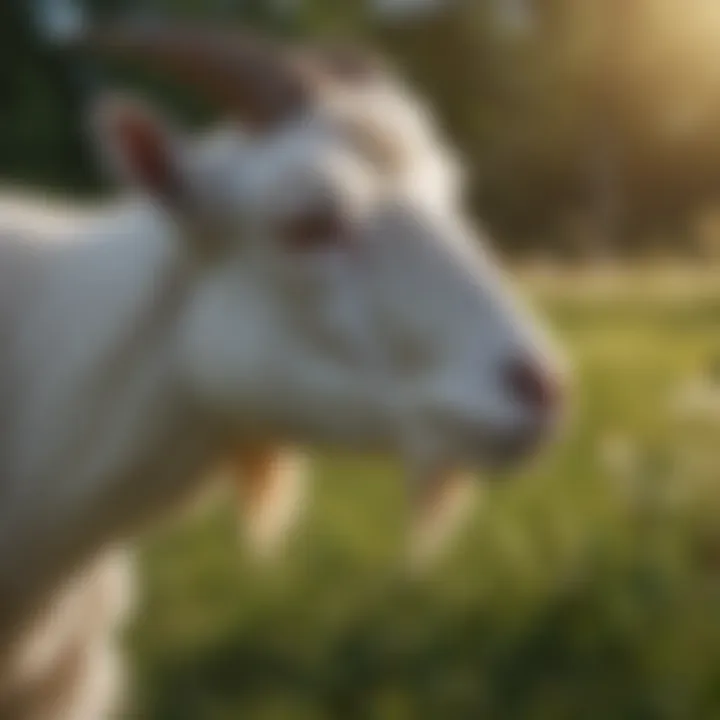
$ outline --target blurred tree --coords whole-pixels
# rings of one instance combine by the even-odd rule
[[[426,94],[451,138],[459,145],[473,181],[468,199],[473,209],[484,217],[507,248],[552,247],[573,252],[623,251],[642,247],[642,239],[674,234],[656,230],[682,227],[697,210],[714,202],[720,179],[720,64],[719,60],[720,8],[710,0],[509,0],[422,2],[416,14],[406,0],[401,14],[371,1],[339,3],[335,0],[156,0],[130,3],[119,0],[90,0],[89,5],[100,14],[137,10],[173,17],[216,17],[284,35],[362,37],[385,48],[407,76]],[[5,177],[79,188],[91,188],[97,179],[82,143],[72,87],[53,55],[29,33],[17,0],[0,4],[0,91],[4,108],[0,118],[0,170]],[[207,117],[210,109],[175,85],[122,68],[117,77],[141,86],[192,119]]]
[[[3,101],[0,116],[0,168],[4,176],[29,181],[38,181],[54,186],[66,186],[87,189],[95,180],[91,161],[85,148],[81,130],[76,121],[76,98],[68,78],[63,72],[50,48],[43,45],[33,31],[27,5],[16,2],[6,2],[0,6],[0,97]]]

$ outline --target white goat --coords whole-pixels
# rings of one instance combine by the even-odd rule
[[[443,481],[460,467],[502,464],[526,455],[546,436],[558,412],[557,362],[510,294],[458,210],[455,169],[425,114],[390,76],[361,60],[317,51],[287,51],[200,29],[139,31],[125,28],[94,35],[89,46],[148,59],[213,93],[245,127],[231,126],[199,143],[184,141],[143,107],[121,99],[103,102],[97,120],[105,150],[135,189],[134,196],[101,209],[53,211],[40,203],[0,202],[0,395],[0,716],[86,720],[105,717],[111,705],[111,637],[120,611],[115,586],[123,572],[112,549],[198,484],[210,468],[229,456],[243,480],[255,540],[271,545],[291,518],[301,465],[286,461],[295,447],[326,445],[400,454],[408,466],[408,485],[421,518],[436,514]]]

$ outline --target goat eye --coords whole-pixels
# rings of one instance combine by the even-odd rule
[[[292,218],[283,225],[281,235],[284,243],[291,249],[295,251],[310,251],[330,246],[339,243],[345,233],[346,224],[339,213],[329,210],[316,210]]]

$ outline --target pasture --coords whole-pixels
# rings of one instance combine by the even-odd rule
[[[575,418],[567,437],[553,452],[512,482],[491,478],[470,526],[440,566],[423,580],[409,580],[397,567],[402,531],[402,490],[392,467],[379,462],[337,456],[318,458],[314,501],[282,561],[260,568],[240,550],[230,494],[223,492],[146,537],[138,559],[143,588],[138,615],[128,634],[137,700],[131,716],[163,720],[346,718],[470,718],[540,720],[695,720],[720,717],[720,283],[717,274],[661,277],[645,273],[608,281],[536,279],[524,285],[550,317],[577,364]]]

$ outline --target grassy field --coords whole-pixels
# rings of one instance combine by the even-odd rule
[[[453,553],[425,580],[409,581],[394,564],[401,541],[401,488],[392,467],[349,457],[318,459],[316,501],[284,560],[273,567],[256,567],[239,551],[231,505],[222,499],[147,538],[140,559],[143,584],[140,613],[130,632],[130,650],[136,673],[137,715],[155,720],[191,720],[329,718],[472,718],[533,720],[720,719],[720,274],[710,278],[643,282],[631,276],[619,282],[534,280],[529,286],[576,358],[578,377],[576,419],[565,442],[540,463],[511,482],[494,483]]]

